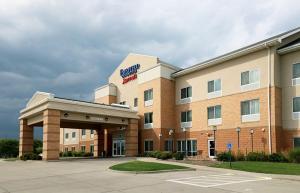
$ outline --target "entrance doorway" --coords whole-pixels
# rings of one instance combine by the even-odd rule
[[[112,156],[114,157],[121,156],[125,156],[125,140],[123,139],[114,139],[113,142],[113,147]]]
[[[213,140],[208,140],[208,153],[210,158],[215,158],[216,157],[215,152],[215,141]]]

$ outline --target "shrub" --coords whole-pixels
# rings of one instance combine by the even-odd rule
[[[159,153],[157,158],[160,159],[164,160],[169,159],[173,158],[172,157],[172,154],[169,152],[160,152],[160,155]]]
[[[238,152],[236,156],[236,160],[239,161],[245,161],[245,157],[243,153],[239,151]]]
[[[161,156],[161,152],[159,151],[154,151],[153,150],[152,155],[151,157],[158,158]]]
[[[252,152],[248,153],[248,154],[246,158],[247,158],[247,161],[268,161],[268,155],[267,155],[263,152]]]
[[[19,153],[19,141],[14,139],[0,139],[0,158],[6,158],[13,157],[17,157]]]
[[[173,153],[172,157],[176,159],[177,160],[183,160],[184,158],[184,156],[185,154],[181,152],[175,152],[177,153]]]
[[[231,152],[222,152],[218,154],[217,155],[217,159],[218,161],[222,161],[226,162],[230,161],[231,158],[231,161],[235,161],[235,157],[233,153]]]
[[[41,160],[42,158],[42,157],[34,153],[26,153],[24,154],[19,158],[24,161],[29,160]]]
[[[296,163],[300,163],[300,148],[296,148],[292,150],[289,152],[289,160],[292,162]]]
[[[273,154],[269,155],[269,159],[267,159],[271,162],[287,162],[288,161],[286,157],[281,153],[271,153]]]
[[[34,139],[33,149],[33,153],[38,154],[42,153],[42,150],[43,144],[42,140],[36,139],[35,141]]]
[[[89,157],[93,156],[93,153],[89,152],[85,152],[83,156],[85,157]]]

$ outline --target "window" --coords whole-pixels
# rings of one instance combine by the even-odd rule
[[[192,87],[185,87],[187,88],[182,88],[181,91],[181,99],[183,99],[187,98],[192,97]]]
[[[259,71],[257,70],[252,70],[250,71],[246,71],[241,73],[241,85],[243,85],[241,86],[250,84],[254,83],[258,83],[260,79],[259,75]]]
[[[65,139],[68,139],[69,137],[69,133],[65,133]]]
[[[295,139],[294,137],[294,148],[300,148],[300,137],[296,137]]]
[[[149,113],[145,113],[144,116],[144,123],[146,124],[153,123],[153,113],[151,112]]]
[[[243,101],[241,104],[241,113],[242,115],[246,115],[259,114],[260,112],[260,108],[259,99],[257,99],[253,100]]]
[[[178,140],[177,143],[177,151],[179,152],[183,152],[187,151],[187,155],[189,156],[193,156],[197,155],[197,140]],[[186,150],[186,146],[187,144],[187,148]]]
[[[144,151],[146,152],[153,151],[153,141],[151,140],[145,140],[144,143]]]
[[[86,135],[86,131],[87,130],[83,129],[81,131],[82,136],[85,136]]]
[[[94,151],[94,145],[90,145],[90,152],[93,153]]]
[[[167,151],[172,152],[173,150],[173,140],[165,140],[165,149],[164,147],[165,151]]]
[[[75,150],[75,147],[73,146],[72,145],[71,149],[74,153]]]
[[[138,105],[138,98],[134,98],[134,107],[137,107]]]
[[[81,152],[85,152],[86,146],[81,146]]]
[[[208,119],[214,119],[221,118],[221,105],[218,105],[216,106],[209,107],[207,108],[208,112]]]
[[[220,91],[221,89],[221,79],[216,79],[218,80],[214,80],[208,81],[208,93],[217,92],[215,91]]]
[[[65,147],[64,150],[64,152],[68,152],[68,147]]]
[[[122,105],[126,105],[126,101],[123,101],[118,104]]]
[[[293,64],[293,79],[298,78],[300,78],[300,63],[296,64]]]
[[[75,138],[76,136],[76,132],[72,132],[72,138]]]
[[[153,89],[149,89],[149,90],[144,91],[144,101],[148,101],[153,100]]]
[[[186,112],[181,112],[181,122],[191,122],[192,120],[192,111],[184,111]]]
[[[295,113],[296,112],[300,112],[300,97],[294,97],[293,100],[293,112]]]

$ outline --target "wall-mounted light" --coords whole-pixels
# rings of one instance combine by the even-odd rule
[[[173,129],[170,129],[169,132],[169,136],[170,136],[174,133]]]
[[[90,116],[88,115],[86,115],[86,119],[90,119]]]
[[[66,118],[70,115],[68,113],[64,113],[63,117],[64,116]]]
[[[262,128],[262,132],[265,132],[265,128]]]

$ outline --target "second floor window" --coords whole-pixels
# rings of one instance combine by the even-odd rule
[[[296,64],[293,64],[293,79],[298,78],[300,78],[300,63]]]
[[[153,123],[153,113],[151,112],[149,113],[145,113],[144,116],[144,120],[145,118],[144,123],[146,124]]]
[[[187,88],[182,88],[181,91],[181,99],[183,99],[187,98],[192,97],[192,87],[185,87]]]
[[[255,99],[253,100],[243,101],[241,104],[241,113],[242,115],[246,115],[259,114],[260,112],[260,108],[259,99]]]
[[[76,132],[72,132],[72,138],[75,138],[76,136]]]
[[[246,71],[241,73],[241,86],[250,84],[259,82],[260,78],[259,75],[259,71],[257,70],[253,70],[249,71]]]
[[[69,133],[65,133],[65,139],[68,139],[69,137]]]
[[[82,136],[85,136],[86,135],[86,131],[87,130],[83,129],[81,131]]]
[[[221,79],[218,79],[214,80],[208,81],[208,93],[219,91],[221,90]]]
[[[153,89],[149,89],[149,90],[144,91],[144,101],[154,100],[153,99]]]
[[[191,122],[192,120],[192,111],[184,111],[186,112],[181,112],[181,122]]]
[[[300,97],[294,97],[293,100],[293,112],[300,112]]]
[[[221,105],[217,105],[217,106],[208,107],[208,119],[214,119],[221,118]]]
[[[134,98],[134,107],[137,107],[138,105],[138,98]]]

